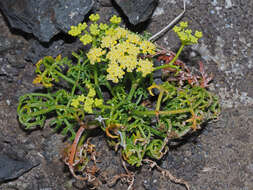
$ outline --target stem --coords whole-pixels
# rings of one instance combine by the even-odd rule
[[[156,106],[156,109],[154,110],[159,111],[160,110],[161,102],[164,92],[164,90],[161,90],[159,95],[158,98]]]
[[[105,84],[106,86],[109,90],[112,96],[113,95],[115,98],[115,94],[114,91],[113,91],[111,86],[108,80],[107,79]]]
[[[160,69],[164,69],[172,66],[173,64],[178,58],[182,51],[185,45],[186,44],[181,44],[180,48],[173,59],[167,64],[162,65],[157,67],[155,67],[153,71],[159,70]]]
[[[94,80],[97,93],[99,98],[104,100],[102,95],[102,91],[101,90],[98,82],[98,78],[97,67],[95,66],[93,67],[94,73]]]
[[[71,96],[73,97],[76,87],[78,84],[80,77],[80,72],[79,70],[77,79],[72,89]]]
[[[32,116],[36,116],[44,114],[57,109],[64,109],[67,107],[64,105],[57,105],[53,106],[49,107],[51,108],[41,110],[30,114]]]
[[[172,115],[176,114],[183,113],[191,112],[192,110],[189,108],[185,109],[173,110],[164,111],[160,111],[158,112],[153,110],[149,111],[133,111],[132,114],[141,116],[145,115],[150,116],[154,116],[158,113],[160,115]]]
[[[52,100],[53,100],[52,96],[50,94],[36,93],[30,93],[25,95],[22,97],[27,96],[25,97],[34,96],[46,97]]]
[[[56,70],[55,69],[55,73],[68,82],[74,85],[75,85],[76,82],[73,80],[67,77],[63,74],[60,72]],[[84,93],[85,92],[84,88],[82,88],[78,83],[77,85],[82,92]]]
[[[129,94],[127,98],[128,101],[131,101],[132,98],[134,93],[138,86],[138,85],[142,78],[137,78],[139,79],[135,80],[132,73],[130,73],[130,78],[132,82],[131,88]]]
[[[163,133],[149,126],[145,125],[143,126],[152,132],[152,134],[154,134],[162,138],[166,137],[166,134]]]

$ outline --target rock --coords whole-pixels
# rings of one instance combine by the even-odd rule
[[[4,0],[0,0],[0,9],[6,17],[11,27],[21,30],[28,33],[31,33],[41,41],[45,42],[49,42],[51,38],[57,34],[62,31],[67,32],[70,28],[71,25],[76,25],[83,20],[85,15],[90,11],[94,4],[94,0],[42,0],[44,1],[36,0],[10,0],[6,1]]]
[[[0,36],[0,53],[1,53],[13,47],[13,45],[9,39],[3,36]]]
[[[25,160],[22,158],[15,157],[10,155],[6,155],[0,154],[0,182],[6,181],[7,180],[11,180],[17,178],[22,175],[29,170],[35,166],[27,160]]]
[[[10,80],[8,81],[12,81],[13,77],[18,75],[19,72],[17,68],[13,67],[9,64],[8,65],[8,61],[7,58],[0,58],[0,76],[8,76],[6,77]]]
[[[28,61],[32,61],[30,62],[35,63],[37,62],[42,58],[46,56],[56,56],[60,54],[62,54],[64,42],[65,41],[61,40],[53,41],[52,43],[48,44],[43,44],[35,40],[33,41],[32,41],[30,46],[25,57],[25,59]]]
[[[0,133],[0,184],[3,182],[15,179],[19,177],[33,168],[39,165],[40,163],[39,161],[33,158],[29,157],[28,151],[29,153],[29,151],[25,146],[15,139],[12,137],[16,138],[16,136],[7,134],[5,134],[7,131],[2,130]],[[4,131],[5,133],[1,133]]]
[[[128,18],[130,23],[134,25],[136,25],[149,19],[152,15],[152,14],[158,3],[158,0],[118,0],[114,0]]]
[[[100,0],[99,2],[101,6],[106,7],[112,7],[112,3],[111,0]]]

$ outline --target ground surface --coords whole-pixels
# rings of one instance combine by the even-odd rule
[[[222,107],[222,114],[217,122],[209,124],[197,135],[184,142],[179,146],[172,148],[160,163],[161,167],[168,169],[176,176],[185,180],[190,184],[192,190],[253,190],[253,184],[253,48],[253,11],[253,1],[249,0],[209,0],[205,1],[197,0],[188,0],[187,12],[183,20],[187,20],[194,29],[199,29],[203,31],[204,37],[199,45],[185,50],[184,55],[192,61],[199,60],[201,55],[207,69],[215,75],[215,79],[210,89],[219,95]],[[1,146],[7,147],[14,150],[27,159],[40,164],[15,180],[0,184],[0,190],[45,190],[88,189],[83,183],[77,182],[73,179],[64,164],[60,161],[63,137],[53,133],[51,129],[37,130],[28,133],[22,130],[17,120],[16,109],[19,96],[35,89],[31,83],[34,77],[33,64],[25,62],[24,57],[30,42],[15,31],[10,31],[0,14],[0,68],[0,128]],[[156,170],[150,171],[145,166],[140,170],[136,172],[136,181],[134,187],[139,190],[183,190],[184,187],[173,183],[163,177]],[[153,34],[164,26],[183,10],[181,1],[169,0],[160,0],[159,5],[146,29]],[[101,154],[101,168],[110,176],[123,172],[118,155],[108,148],[102,134],[93,140]],[[174,49],[178,48],[178,41],[171,30],[156,42],[160,45]],[[100,9],[100,13],[106,15],[111,14],[112,8],[104,1],[107,6]],[[126,185],[119,182],[112,189],[127,189]],[[103,184],[99,189],[110,189],[107,185]]]

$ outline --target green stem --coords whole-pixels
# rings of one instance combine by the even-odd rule
[[[55,73],[62,78],[68,82],[74,85],[75,85],[76,81],[73,80],[67,77],[63,74],[60,72],[56,70],[55,69]],[[84,87],[83,89],[79,84],[77,84],[78,88],[84,93],[85,91]]]
[[[185,45],[186,44],[181,44],[180,48],[173,59],[167,64],[162,65],[157,67],[155,67],[153,71],[159,70],[160,69],[164,69],[172,66],[173,64],[178,58],[182,51]]]
[[[162,138],[166,137],[166,134],[163,133],[149,126],[145,125],[144,126],[145,128],[151,131],[151,133],[156,135]]]
[[[109,90],[112,96],[113,95],[115,98],[115,94],[114,91],[113,91],[111,86],[108,80],[107,79],[105,84],[106,86]]]
[[[98,81],[98,77],[97,68],[96,66],[93,67],[94,73],[94,77],[95,87],[99,98],[102,99],[103,99],[102,92],[99,85]]]
[[[105,109],[110,109],[110,110],[114,108],[113,106],[106,105],[102,105],[98,108]]]
[[[45,114],[54,110],[58,109],[62,109],[62,110],[66,108],[66,106],[64,105],[56,105],[52,106],[48,107],[50,108],[39,110],[41,111],[37,111],[35,112],[30,114],[32,117],[40,115]]]
[[[76,87],[78,84],[80,77],[80,72],[79,70],[77,79],[72,89],[71,96],[73,97]]]
[[[139,111],[137,110],[132,112],[132,114],[141,116],[144,115],[150,116],[154,116],[158,113],[160,115],[171,115],[190,112],[193,110],[189,108],[185,108],[187,109],[172,110],[164,111],[160,111],[158,112],[153,110],[149,111]]]
[[[158,98],[156,106],[156,111],[159,111],[160,109],[162,99],[164,92],[165,91],[161,90],[159,95]]]
[[[132,82],[131,88],[129,94],[127,98],[128,101],[131,101],[132,98],[134,93],[136,90],[138,86],[138,85],[142,78],[137,78],[139,79],[135,80],[133,75],[134,74],[130,73],[130,78]]]
[[[42,97],[46,97],[52,100],[53,100],[52,96],[50,94],[36,93],[31,93],[27,94],[21,97],[23,97],[27,96],[25,97],[34,96],[38,97],[38,96]]]

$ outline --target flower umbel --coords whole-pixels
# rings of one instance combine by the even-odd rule
[[[100,18],[99,14],[91,14],[89,17],[90,20],[94,22],[98,21]]]
[[[198,39],[202,37],[202,32],[197,31],[196,30],[194,35],[192,35],[192,30],[188,29],[186,29],[188,26],[188,22],[180,22],[179,26],[175,26],[173,29],[176,34],[177,34],[180,39],[182,43],[182,44],[187,45],[195,44],[198,43]]]
[[[115,14],[110,20],[111,23],[115,24],[119,24],[121,22],[121,18],[116,16]]]
[[[92,48],[87,54],[88,59],[90,60],[90,64],[92,64],[92,65],[96,63],[101,62],[101,56],[105,54],[107,52],[101,48]]]

